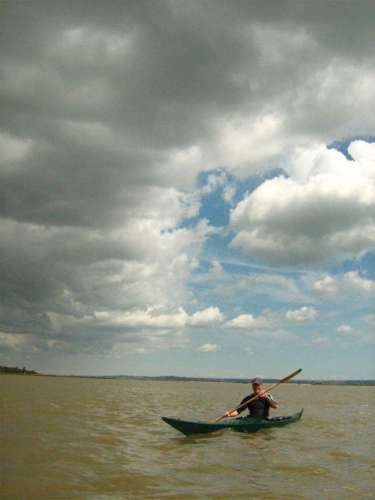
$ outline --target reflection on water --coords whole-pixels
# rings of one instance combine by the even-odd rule
[[[304,406],[305,410],[301,422],[279,429],[269,429],[249,435],[228,430],[208,435],[185,437],[162,422],[159,416],[164,415],[211,421],[236,404],[243,397],[247,387],[242,384],[206,382],[167,382],[15,376],[0,376],[1,398],[1,498],[94,498],[248,498],[271,499],[347,498],[375,498],[374,470],[375,466],[374,409],[375,387],[310,386],[284,385],[277,390],[282,404],[278,414],[292,414]]]

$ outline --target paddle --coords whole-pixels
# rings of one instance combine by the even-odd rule
[[[286,377],[266,388],[267,389],[262,389],[262,391],[258,394],[254,396],[250,399],[231,410],[230,411],[229,413],[238,410],[247,405],[256,399],[262,394],[264,395],[264,394],[280,385],[280,384],[288,382],[289,380],[298,374],[303,370],[300,368]],[[217,422],[223,419],[226,415],[224,414],[215,420],[215,422]]]

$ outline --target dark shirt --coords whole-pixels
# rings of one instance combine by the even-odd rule
[[[244,406],[238,410],[239,413],[243,412],[247,408],[249,411],[249,416],[256,418],[261,418],[266,419],[269,415],[270,403],[268,399],[259,397],[249,404]],[[241,405],[245,403],[248,400],[256,395],[253,393],[247,396],[241,401]]]

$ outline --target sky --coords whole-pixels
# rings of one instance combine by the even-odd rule
[[[304,379],[375,379],[375,2],[371,1],[236,0],[30,1],[0,1],[0,365],[23,366],[45,373],[93,375],[164,375],[249,378],[257,376],[280,378],[300,367]]]

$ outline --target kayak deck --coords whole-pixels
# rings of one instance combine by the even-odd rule
[[[167,417],[162,417],[162,420],[187,436],[193,434],[210,433],[229,428],[239,432],[256,432],[261,429],[276,427],[281,427],[296,422],[302,417],[303,409],[299,411],[299,412],[289,416],[279,416],[267,419],[258,419],[250,417],[242,417],[215,423],[196,421],[189,421]]]

